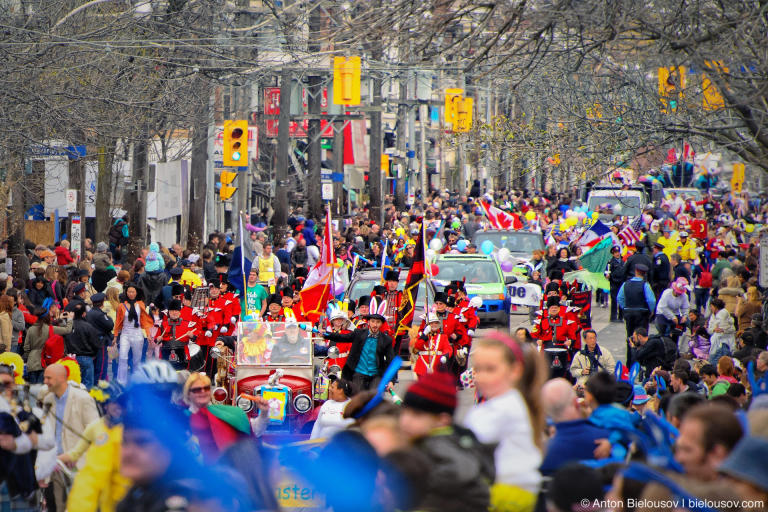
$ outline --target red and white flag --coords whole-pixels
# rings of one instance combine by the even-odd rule
[[[300,293],[300,305],[303,314],[311,319],[313,314],[318,316],[324,312],[328,302],[332,297],[339,283],[336,282],[334,273],[335,255],[333,248],[333,236],[330,209],[327,209],[326,222],[320,250],[320,259],[310,271]]]
[[[483,200],[480,200],[479,203],[493,229],[506,230],[522,228],[522,222],[513,215],[498,208]]]

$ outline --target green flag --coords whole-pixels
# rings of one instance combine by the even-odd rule
[[[584,270],[586,270],[592,273],[598,273],[602,275],[611,257],[611,250],[613,242],[612,238],[609,237],[601,241],[588,251],[582,255],[579,259]]]

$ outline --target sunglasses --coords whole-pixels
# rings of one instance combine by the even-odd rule
[[[205,392],[209,392],[211,389],[211,387],[212,386],[208,385],[206,386],[190,388],[188,392],[196,394],[198,393]]]

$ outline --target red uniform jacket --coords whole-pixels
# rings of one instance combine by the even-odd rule
[[[413,347],[417,354],[417,358],[414,367],[414,372],[419,376],[434,372],[440,366],[442,357],[451,358],[453,351],[448,336],[444,333],[431,333],[428,335],[420,335],[414,342]]]
[[[236,331],[238,321],[240,317],[241,309],[239,298],[234,292],[227,292],[213,301],[213,306],[221,311],[222,323],[220,331],[222,335],[234,335]]]
[[[548,314],[539,312],[534,322],[534,326],[531,333],[533,338],[544,342],[551,341],[558,345],[563,345],[569,340],[574,344],[578,342],[578,336],[579,322],[570,314],[566,312],[564,307],[562,307],[557,321],[558,325],[554,326],[551,323]]]
[[[343,369],[346,363],[350,350],[352,346],[352,342],[330,342],[328,346],[336,346],[340,353],[338,358],[327,358],[328,367],[336,365]],[[348,329],[342,329],[339,331],[334,331],[329,327],[325,329],[328,332],[335,332],[341,334],[350,334],[352,331]]]
[[[220,333],[222,328],[225,324],[221,310],[215,307],[209,306],[195,315],[198,317],[199,333],[197,343],[201,346],[213,346]]]
[[[272,315],[271,313],[267,312],[262,316],[263,321],[268,322],[284,322],[286,321],[286,317],[281,313],[283,312],[276,314],[278,315]]]
[[[194,339],[198,333],[198,325],[196,321],[186,320],[180,316],[178,320],[172,321],[168,315],[164,315],[159,328],[155,337],[155,343],[163,345],[174,340],[184,344],[185,351],[187,359],[189,358],[188,343]]]

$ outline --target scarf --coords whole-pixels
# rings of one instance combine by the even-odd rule
[[[138,314],[135,306],[136,302],[135,298],[134,300],[127,299],[126,301],[128,305],[128,320],[134,322],[134,327],[139,328],[139,321]]]
[[[591,371],[597,371],[598,369],[603,367],[599,362],[598,358],[602,355],[599,345],[596,345],[594,352],[590,352],[588,348],[586,347],[581,350],[581,353],[586,356],[589,361]]]

